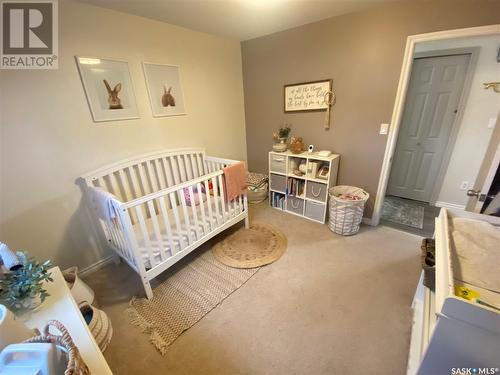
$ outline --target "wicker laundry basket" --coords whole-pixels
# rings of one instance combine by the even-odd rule
[[[343,235],[352,235],[358,232],[362,220],[365,204],[369,197],[367,192],[360,188],[349,186],[344,186],[340,185],[329,189],[330,200],[329,217],[329,228],[335,233]],[[347,195],[360,198],[357,200],[343,199]]]

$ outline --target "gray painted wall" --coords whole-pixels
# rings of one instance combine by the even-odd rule
[[[436,1],[412,1],[332,18],[242,43],[242,51],[248,163],[250,170],[267,173],[267,153],[272,147],[272,131],[286,122],[293,124],[292,135],[304,136],[304,142],[314,144],[317,149],[329,149],[341,154],[338,183],[358,186],[367,190],[372,195],[364,216],[371,216],[387,137],[378,134],[380,123],[390,122],[407,36],[436,31],[500,23],[500,0],[482,0],[470,1],[456,0],[440,0]],[[333,108],[330,131],[323,130],[324,112],[284,114],[283,109],[283,84],[317,80],[332,77],[338,101]]]

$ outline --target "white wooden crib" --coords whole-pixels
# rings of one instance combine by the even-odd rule
[[[205,156],[205,149],[177,149],[143,155],[104,167],[83,176],[88,200],[91,195],[89,189],[102,188],[116,196],[110,203],[116,215],[112,221],[96,219],[112,249],[140,275],[148,299],[153,297],[150,281],[202,244],[227,228],[243,220],[248,228],[248,207],[246,194],[242,194],[236,199],[228,202],[224,199],[223,168],[239,161]],[[204,189],[204,198],[195,204],[195,195]]]

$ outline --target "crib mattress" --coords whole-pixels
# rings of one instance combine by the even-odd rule
[[[153,253],[154,261],[158,263],[162,261],[161,251],[165,252],[168,258],[190,244],[203,237],[219,226],[218,222],[222,223],[222,218],[220,198],[211,197],[212,215],[213,216],[209,217],[208,202],[204,201],[205,215],[205,223],[202,221],[201,206],[196,204],[195,208],[198,219],[198,233],[195,225],[193,211],[191,206],[187,207],[190,226],[190,231],[185,220],[183,211],[181,206],[177,206],[180,222],[180,233],[177,227],[174,218],[173,209],[168,210],[168,215],[173,239],[174,251],[172,251],[163,222],[161,215],[156,217],[160,227],[160,241],[156,237],[152,218],[145,219],[150,247]],[[135,223],[133,227],[138,244],[146,269],[152,268],[150,261],[150,257],[147,246],[147,241],[144,237],[139,223]],[[238,207],[234,208],[233,203],[229,203],[229,208],[226,203],[226,220],[241,212]],[[217,218],[216,205],[219,205],[219,214]],[[207,233],[205,233],[205,225],[206,224]]]

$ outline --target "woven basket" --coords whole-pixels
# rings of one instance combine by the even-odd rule
[[[80,306],[80,310],[84,315],[85,310],[92,310],[92,318],[88,326],[89,329],[94,337],[102,353],[106,350],[111,340],[113,333],[113,331],[110,319],[107,316],[104,311],[100,310],[95,307],[88,304],[83,304],[85,305]]]
[[[431,290],[434,291],[435,289],[435,239],[426,238],[422,240],[421,249],[421,261],[422,267],[424,274],[423,284]]]
[[[91,373],[83,360],[78,350],[65,326],[60,322],[56,320],[51,320],[46,325],[42,334],[40,335],[24,341],[24,343],[50,343],[61,346],[63,348],[68,352],[68,365],[63,375],[88,375]],[[51,326],[57,328],[62,335],[55,335],[50,333],[49,330]]]
[[[329,229],[336,233],[343,235],[352,235],[358,232],[363,217],[364,207],[366,202],[369,198],[369,194],[362,189],[356,187],[339,185],[329,189],[330,200],[329,217]],[[361,199],[356,201],[346,200],[337,197],[342,194],[348,194],[360,197]]]

